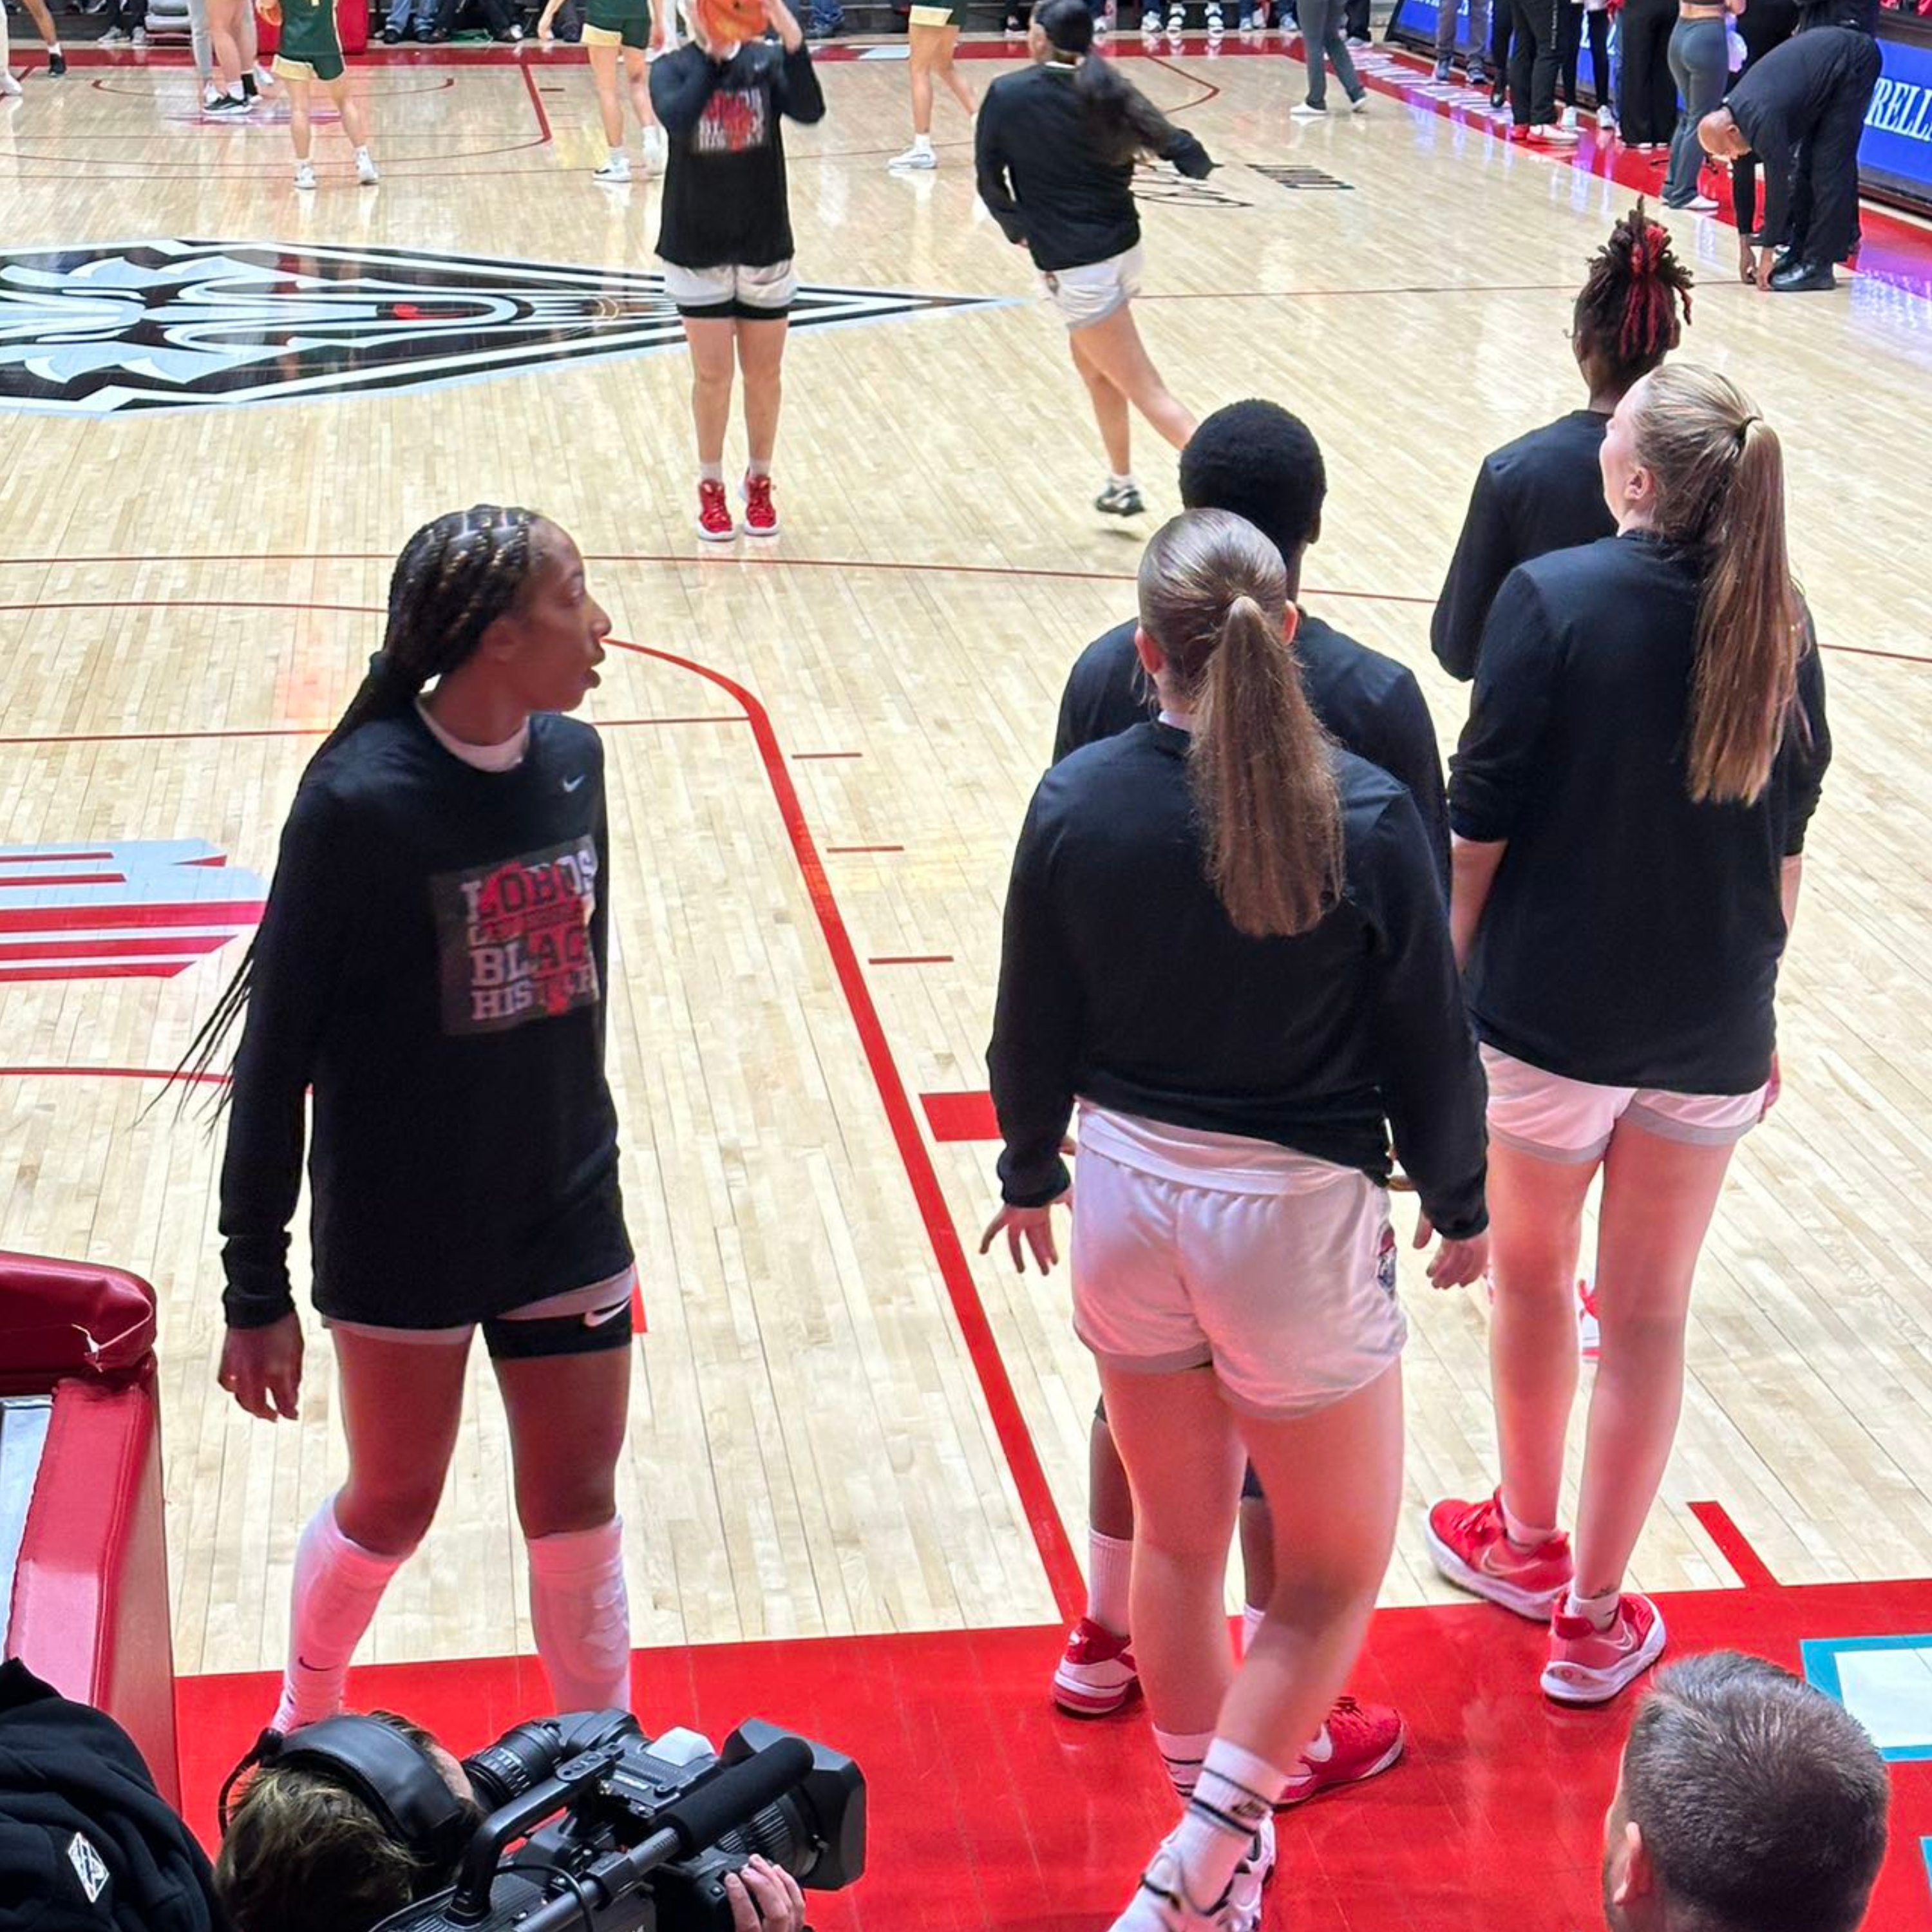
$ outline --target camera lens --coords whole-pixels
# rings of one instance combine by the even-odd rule
[[[485,1814],[496,1810],[550,1777],[566,1754],[564,1742],[555,1724],[539,1719],[518,1724],[483,1750],[463,1761],[478,1801]]]
[[[787,1796],[761,1810],[719,1840],[719,1848],[730,1854],[747,1857],[760,1856],[796,1878],[804,1880],[817,1862],[820,1841],[797,1798]]]

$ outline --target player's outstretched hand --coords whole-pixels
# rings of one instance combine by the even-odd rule
[[[758,1856],[748,1862],[742,1874],[727,1874],[724,1886],[730,1909],[734,1932],[803,1932],[806,1910],[802,1891],[791,1875]]]
[[[1483,1278],[1489,1265],[1490,1237],[1487,1232],[1463,1240],[1444,1237],[1428,1264],[1427,1274],[1432,1286],[1441,1290],[1464,1286]],[[1424,1249],[1436,1234],[1432,1224],[1426,1214],[1419,1215],[1412,1246],[1418,1250]]]
[[[304,1347],[299,1317],[292,1312],[262,1328],[228,1329],[224,1346],[217,1379],[247,1413],[265,1420],[297,1420]]]

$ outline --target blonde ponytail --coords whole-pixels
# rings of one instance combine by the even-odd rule
[[[1234,926],[1251,938],[1289,937],[1315,926],[1340,896],[1343,860],[1340,808],[1328,739],[1309,706],[1286,628],[1286,571],[1276,548],[1252,525],[1228,512],[1190,512],[1169,522],[1151,541],[1138,574],[1141,625],[1166,658],[1172,683],[1192,712],[1190,781],[1204,831],[1208,875]]]

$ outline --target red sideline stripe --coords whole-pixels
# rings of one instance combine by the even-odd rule
[[[191,1084],[226,1085],[231,1078],[227,1073],[210,1071],[173,1072],[169,1070],[85,1065],[47,1066],[0,1066],[0,1078],[22,1078],[71,1077],[94,1079],[121,1078],[164,1083],[173,1079]]]
[[[79,966],[63,966],[40,962],[16,967],[0,964],[0,983],[66,980],[87,980],[134,976],[175,977],[193,962],[182,958],[164,963],[116,964],[102,962]]]
[[[21,941],[0,939],[0,962],[13,963],[34,960],[124,957],[148,958],[162,954],[198,957],[218,950],[238,934],[224,934],[198,935],[161,934],[150,936],[101,938],[76,938],[57,940]]]
[[[105,862],[114,856],[110,850],[61,850],[52,853],[35,854],[0,854],[0,866],[40,864],[55,862]]]
[[[642,1335],[647,1332],[647,1321],[640,1285],[634,1282],[632,1300],[632,1319],[634,1334]]]
[[[119,873],[94,872],[38,874],[26,877],[0,877],[0,890],[28,891],[42,886],[90,885],[121,885],[127,884],[125,875]]]
[[[188,926],[238,928],[260,922],[265,904],[262,902],[129,905],[107,902],[59,908],[28,908],[0,910],[0,932],[32,932],[78,930],[86,931]]]
[[[1000,1138],[991,1094],[986,1092],[924,1094],[920,1097],[934,1139],[941,1142],[993,1142]]]
[[[1716,1502],[1693,1502],[1688,1508],[1735,1572],[1741,1584],[1749,1588],[1778,1588],[1782,1586],[1724,1509]]]
[[[728,692],[744,710],[948,1293],[948,1296],[1062,1618],[1076,1618],[1085,1603],[1084,1583],[986,1316],[930,1156],[792,781],[770,715],[752,692],[717,670],[669,652],[612,638],[608,644],[689,671]]]

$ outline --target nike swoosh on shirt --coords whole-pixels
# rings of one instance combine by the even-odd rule
[[[562,789],[566,794],[572,794],[579,788],[585,781],[585,775],[579,775],[573,778],[562,781]]]

